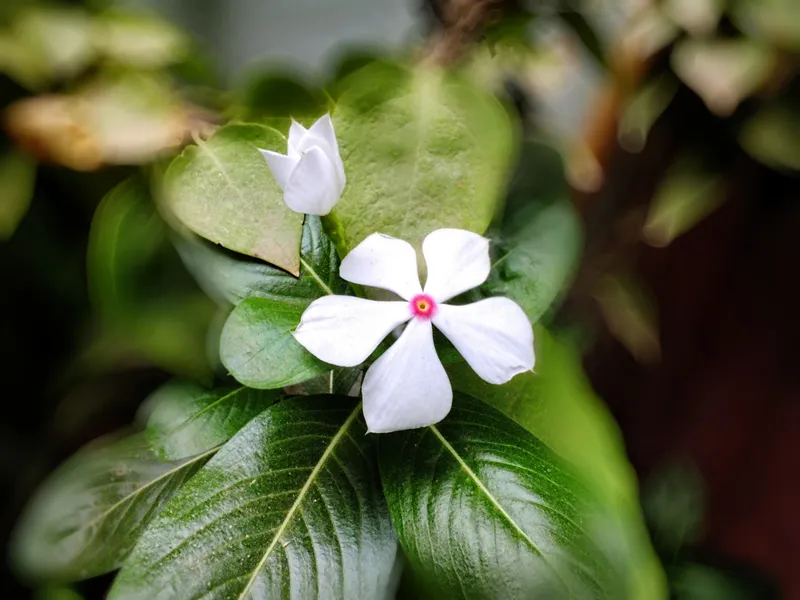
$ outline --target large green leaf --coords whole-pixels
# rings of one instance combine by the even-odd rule
[[[319,217],[307,216],[304,224],[301,249],[299,278],[259,261],[251,260],[227,251],[197,238],[185,237],[176,237],[176,245],[187,267],[195,276],[201,286],[210,296],[222,303],[237,304],[244,299],[254,297],[264,298],[289,303],[306,305],[309,301],[326,294],[347,294],[347,284],[338,276],[339,260],[334,247],[322,229]]]
[[[207,141],[198,140],[198,145],[191,146],[172,162],[166,173],[164,184],[166,206],[175,216],[196,233],[231,250],[265,260],[297,275],[300,267],[300,245],[303,215],[290,210],[283,201],[283,193],[271,174],[258,148],[285,153],[287,141],[282,134],[266,126],[250,124],[233,124],[222,127]]]
[[[331,370],[331,366],[317,359],[298,343],[292,334],[308,304],[291,304],[263,298],[250,298],[238,304],[226,321],[220,340],[220,354],[223,364],[237,380],[247,386],[262,389],[273,389],[300,383]]]
[[[372,435],[367,437],[360,406],[351,399],[326,396],[289,400],[278,403],[250,422],[184,487],[144,535],[111,589],[110,599],[261,599],[293,598],[331,600],[350,598],[355,600],[381,598],[385,592],[396,554],[396,541],[380,489]]]
[[[167,228],[153,206],[147,185],[140,177],[134,177],[117,186],[102,201],[95,214],[91,229],[87,257],[89,291],[107,333],[117,338],[128,347],[140,352],[155,364],[172,372],[194,378],[206,377],[210,370],[205,350],[206,332],[214,312],[214,306],[188,275],[168,238]]]
[[[156,391],[148,401],[152,409],[147,422],[147,438],[158,458],[169,460],[177,460],[204,452],[222,444],[228,440],[253,418],[277,401],[279,392],[256,390],[245,387],[208,389],[190,382],[175,381],[166,384]]]
[[[592,390],[582,370],[579,355],[567,345],[557,341],[546,330],[537,327],[535,332],[537,363],[535,372],[518,375],[507,384],[493,385],[483,382],[466,364],[448,366],[448,372],[455,389],[479,398],[500,410],[535,435],[570,463],[589,489],[596,501],[606,509],[605,522],[598,525],[604,530],[603,549],[618,569],[627,574],[627,596],[632,600],[658,600],[666,596],[663,572],[650,544],[639,504],[636,476],[626,457],[621,435],[609,411]]]
[[[119,567],[134,545],[139,535],[169,499],[213,454],[213,450],[182,461],[161,462],[156,459],[141,434],[110,443],[88,446],[60,467],[41,487],[23,515],[15,533],[12,553],[19,570],[28,577],[36,579],[74,580],[83,579],[111,571]]]
[[[501,105],[451,74],[432,68],[406,69],[384,63],[376,63],[358,70],[341,83],[342,94],[337,105],[334,121],[347,176],[347,185],[343,195],[327,222],[341,254],[346,253],[373,232],[379,232],[417,243],[428,233],[440,227],[455,227],[483,233],[489,225],[502,194],[511,157],[513,136],[509,117]]]
[[[536,322],[548,309],[569,282],[578,265],[582,247],[582,230],[579,217],[569,201],[569,187],[565,177],[562,159],[555,150],[540,142],[526,142],[500,227],[492,233],[493,266],[489,278],[480,290],[489,296],[506,296],[519,304],[532,322]]]
[[[589,525],[593,513],[580,486],[563,463],[540,440],[496,410],[468,396],[457,394],[449,417],[437,425],[382,437],[380,441],[380,467],[384,490],[397,533],[413,570],[431,597],[488,599],[573,598],[619,598],[615,575],[594,543]]]

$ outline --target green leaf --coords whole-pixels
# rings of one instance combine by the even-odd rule
[[[765,106],[744,124],[738,136],[739,142],[744,149],[753,157],[771,168],[791,173],[800,171],[800,115],[796,106],[792,106],[790,102],[770,103]]]
[[[658,247],[665,247],[678,237],[691,229],[720,206],[726,198],[722,177],[705,167],[703,157],[693,154],[682,157],[670,167],[654,192],[643,229],[643,236],[649,244]]]
[[[189,38],[171,23],[155,14],[141,10],[113,9],[98,16],[94,34],[94,43],[101,53],[110,61],[124,66],[151,69],[163,68],[184,58],[190,47]]]
[[[271,174],[258,148],[285,153],[287,143],[285,137],[275,130],[261,125],[247,124],[234,124],[222,127],[207,141],[198,140],[198,145],[188,147],[169,167],[165,176],[164,186],[166,207],[189,228],[201,236],[234,251],[265,260],[294,274],[299,275],[303,214],[292,212],[284,202],[283,193]]]
[[[206,333],[215,308],[190,278],[168,239],[166,226],[155,211],[146,183],[140,177],[134,177],[117,186],[102,201],[95,214],[91,227],[87,260],[90,294],[104,327],[131,348],[138,350],[155,364],[172,372],[194,378],[203,378],[209,374],[210,369],[205,351]]]
[[[745,34],[764,40],[786,50],[797,52],[800,48],[800,5],[794,0],[735,0],[731,2],[730,13],[731,20]]]
[[[307,304],[291,304],[263,298],[250,298],[239,303],[229,317],[223,329],[220,344],[221,360],[233,377],[246,386],[262,389],[274,389],[299,383],[331,371],[331,366],[317,359],[295,340],[292,333],[299,323]]]
[[[360,405],[349,399],[326,396],[289,400],[278,403],[250,422],[185,486],[145,533],[111,589],[110,600],[271,598],[372,599],[384,596],[396,554],[396,541],[380,490],[372,436],[367,436]]]
[[[306,216],[303,232],[300,261],[300,278],[295,277],[281,270],[259,261],[249,260],[242,256],[233,254],[200,239],[176,235],[175,243],[186,265],[206,292],[220,303],[235,305],[247,298],[256,297],[289,303],[306,305],[309,301],[326,294],[346,294],[348,290],[347,284],[338,275],[339,261],[335,248],[322,229],[319,217]]]
[[[162,460],[175,460],[202,453],[226,442],[252,419],[278,400],[279,392],[255,390],[245,387],[208,390],[194,383],[175,381],[166,384],[156,391],[147,401],[152,408],[147,424],[147,438],[156,455]]]
[[[44,69],[50,78],[70,78],[79,74],[96,57],[92,41],[92,25],[89,15],[80,8],[38,5],[30,7],[17,16],[13,28],[17,41],[28,46],[28,52],[35,52],[43,64]]]
[[[246,121],[265,124],[287,134],[292,120],[293,119],[308,127],[320,116],[329,111],[329,99],[320,91],[312,88],[291,73],[261,73],[249,81],[244,93],[242,119]]]
[[[40,488],[22,516],[15,532],[12,554],[19,570],[29,578],[55,580],[79,580],[109,572],[119,567],[134,545],[139,535],[169,499],[211,456],[213,450],[186,460],[163,463],[156,460],[141,434],[104,445],[93,444],[82,450],[60,467]]]
[[[457,394],[450,415],[438,425],[381,437],[379,449],[381,477],[395,528],[410,564],[432,596],[439,598],[513,599],[548,598],[619,598],[611,569],[593,543],[589,526],[591,513],[580,487],[562,462],[540,440],[496,410],[468,396]]]
[[[344,254],[373,232],[380,232],[416,243],[433,230],[443,227],[455,227],[483,233],[489,225],[501,196],[511,158],[513,135],[509,116],[497,101],[450,74],[431,68],[406,69],[383,63],[374,63],[353,73],[341,84],[342,94],[337,105],[334,121],[348,180],[342,197],[327,222],[340,254]]]
[[[0,220],[0,240],[9,239],[27,212],[34,192],[36,168],[36,163],[26,155],[18,151],[11,151],[0,157]]]
[[[512,188],[500,228],[490,236],[494,238],[492,271],[489,278],[480,290],[487,296],[506,296],[519,304],[532,322],[536,322],[548,309],[570,281],[578,265],[582,248],[582,230],[579,217],[569,201],[569,188],[564,175],[563,162],[555,150],[537,142],[528,142],[524,148],[517,181]]]
[[[636,475],[627,460],[621,435],[608,409],[594,393],[582,370],[579,355],[570,347],[556,340],[543,328],[537,327],[535,332],[537,363],[536,372],[518,375],[505,385],[492,385],[483,381],[465,364],[448,366],[448,373],[455,390],[477,397],[500,410],[540,439],[571,464],[598,503],[607,511],[601,545],[618,570],[627,576],[627,597],[633,600],[658,600],[666,597],[664,575],[651,547],[639,505]]]

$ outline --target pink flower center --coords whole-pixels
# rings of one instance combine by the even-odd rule
[[[410,304],[410,309],[413,316],[420,318],[429,319],[434,316],[438,309],[436,301],[430,296],[426,294],[418,294],[411,299]]]

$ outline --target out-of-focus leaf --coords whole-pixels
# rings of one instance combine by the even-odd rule
[[[106,59],[116,64],[146,69],[158,69],[182,60],[188,52],[190,46],[188,37],[173,25],[157,15],[141,11],[125,11],[117,9],[105,12],[97,17],[94,34],[94,43]]]
[[[83,596],[71,587],[64,585],[48,585],[36,590],[34,600],[83,600]]]
[[[22,146],[42,160],[57,162],[76,170],[87,171],[95,170],[106,164],[139,164],[151,161],[174,151],[183,143],[191,126],[191,110],[179,102],[172,89],[164,80],[145,74],[127,74],[121,76],[97,78],[69,95],[61,94],[45,95],[21,100],[9,107],[6,116],[6,124],[10,134]]]
[[[182,105],[166,80],[145,74],[127,74],[123,76],[98,79],[86,86],[75,96],[76,110],[86,128],[90,130],[105,162],[111,164],[141,164],[172,153],[185,141],[191,126],[189,108]]]
[[[313,89],[292,75],[284,74],[263,74],[252,79],[247,85],[243,98],[244,109],[242,118],[247,121],[265,124],[287,134],[292,118],[308,127],[320,116],[329,111],[331,102],[322,91]]]
[[[252,297],[264,298],[283,302],[307,305],[309,301],[326,294],[347,294],[347,283],[338,276],[339,258],[333,245],[323,231],[319,217],[306,215],[302,235],[299,279],[273,266],[232,253],[197,238],[179,237],[175,239],[177,248],[187,267],[207,293],[223,305],[238,304],[241,300]]]
[[[95,56],[95,51],[92,38],[92,24],[89,15],[78,7],[34,5],[17,16],[14,25],[14,32],[17,40],[30,44],[43,60],[50,77],[57,78],[66,78],[73,77],[88,66]]]
[[[676,23],[695,37],[705,36],[713,33],[725,8],[726,0],[667,0],[661,4],[663,11]]]
[[[484,403],[457,393],[450,416],[435,426],[381,436],[379,449],[381,478],[395,528],[412,569],[431,597],[488,599],[573,598],[620,598],[620,582],[592,539],[595,533],[587,528],[594,510],[568,467],[543,443],[503,414]]]
[[[419,67],[412,70],[376,62],[353,73],[342,84],[334,121],[348,180],[343,196],[330,216],[326,218],[340,254],[345,253],[376,231],[418,244],[430,231],[443,227],[454,227],[484,233],[494,215],[511,159],[513,135],[509,116],[497,101],[454,76],[432,67]]]
[[[775,54],[769,47],[745,38],[738,39],[682,40],[677,44],[671,55],[672,68],[686,84],[699,95],[710,110],[720,116],[728,116],[737,108],[741,101],[761,87],[769,77],[775,64]]]
[[[205,452],[226,442],[253,418],[278,400],[279,392],[256,390],[245,387],[208,389],[190,382],[174,381],[161,386],[147,401],[152,407],[147,423],[146,437],[158,458],[164,460],[177,460]]]
[[[578,38],[592,57],[603,67],[607,65],[605,49],[601,40],[595,29],[587,20],[583,13],[577,10],[563,10],[558,13],[558,16],[564,23]]]
[[[297,384],[330,371],[332,367],[316,358],[297,342],[292,334],[300,322],[301,317],[308,304],[284,302],[255,297],[244,300],[236,306],[224,326],[220,342],[220,354],[223,364],[240,383],[257,389],[274,389]]]
[[[640,152],[644,147],[651,127],[669,105],[678,90],[678,83],[670,74],[664,74],[638,89],[626,104],[620,119],[618,138],[621,146],[630,152]]]
[[[675,462],[664,466],[650,474],[643,487],[642,504],[654,543],[662,555],[674,558],[682,548],[697,541],[706,515],[705,490],[701,475],[693,465]]]
[[[134,545],[138,537],[167,501],[208,459],[214,450],[186,460],[167,463],[156,461],[143,436],[138,435],[105,445],[86,447],[57,470],[38,491],[23,515],[16,529],[12,552],[17,567],[25,576],[34,579],[79,580],[109,572],[119,567]]]
[[[670,244],[673,240],[693,227],[722,204],[724,195],[719,177],[709,173],[702,168],[702,161],[697,156],[689,156],[677,162],[665,175],[655,193],[651,203],[643,230],[643,235],[646,242],[657,247],[664,247]]]
[[[785,596],[778,583],[767,574],[759,572],[750,565],[736,564],[724,567],[696,562],[684,562],[669,569],[674,600],[778,600]]]
[[[609,331],[627,348],[638,362],[648,365],[652,365],[660,361],[661,353],[656,308],[653,300],[637,282],[629,277],[606,275],[598,282],[594,295]]]
[[[352,400],[328,396],[283,401],[266,410],[247,425],[179,493],[146,532],[110,590],[110,600],[161,599],[297,598],[327,600],[384,598],[398,547],[381,493],[372,436],[367,436],[359,405]]]
[[[679,30],[672,20],[665,15],[658,5],[647,5],[636,13],[620,35],[620,46],[633,56],[638,56],[642,58],[649,58],[672,42],[679,35]]]
[[[582,369],[579,355],[568,345],[552,337],[544,328],[536,327],[535,334],[537,362],[535,372],[518,375],[507,384],[498,386],[485,383],[465,364],[448,366],[447,370],[455,390],[477,397],[498,409],[532,433],[570,463],[598,503],[607,511],[596,525],[596,539],[617,570],[627,576],[626,595],[615,596],[632,600],[661,600],[667,597],[665,577],[650,544],[639,505],[636,476],[626,457],[621,435],[609,411],[592,390]]]
[[[788,171],[800,171],[800,112],[797,106],[770,105],[761,109],[758,113],[745,123],[739,134],[739,143],[749,154],[761,162],[774,169]]]
[[[271,173],[258,149],[267,149],[284,153],[286,149],[286,138],[276,130],[265,126],[252,124],[235,124],[222,127],[208,140],[189,147],[170,164],[165,177],[164,186],[166,207],[189,228],[206,239],[218,243],[231,250],[265,260],[296,275],[300,275],[300,246],[302,231],[303,215],[288,208],[283,199],[283,193]]]
[[[97,210],[91,228],[88,253],[88,272],[90,293],[103,324],[154,363],[172,372],[194,378],[202,378],[208,375],[209,367],[205,353],[205,334],[214,310],[213,304],[196,286],[184,269],[179,258],[169,243],[166,227],[152,204],[147,186],[140,178],[131,178],[113,189],[104,199]]]
[[[777,45],[785,49],[795,51],[800,50],[800,4],[794,0],[732,0],[730,14],[732,20],[739,29],[748,35],[756,37]]]
[[[480,290],[488,296],[502,295],[510,298],[521,306],[532,322],[536,322],[548,309],[569,281],[577,266],[582,248],[582,231],[579,219],[569,200],[569,187],[565,179],[563,162],[557,151],[539,142],[527,142],[523,150],[516,179],[508,198],[503,219],[498,231],[490,234],[493,239],[493,265],[489,278]]]
[[[26,214],[32,198],[34,190],[36,169],[36,163],[26,155],[18,151],[10,151],[0,157],[0,241],[10,238],[16,229],[19,223]]]

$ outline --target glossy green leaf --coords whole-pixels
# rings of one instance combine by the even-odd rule
[[[181,461],[163,462],[157,461],[142,434],[105,444],[91,444],[62,465],[40,488],[22,516],[15,533],[12,553],[18,569],[29,578],[54,580],[80,580],[117,569],[131,550],[140,534],[168,500],[212,455],[212,451]]]
[[[227,251],[197,238],[175,237],[176,246],[188,269],[192,272],[203,289],[219,302],[234,305],[247,298],[256,297],[289,303],[306,305],[309,301],[326,294],[347,294],[347,283],[338,276],[339,260],[334,247],[322,229],[319,217],[306,216],[303,232],[300,261],[300,277],[295,277],[275,267]]]
[[[383,597],[395,559],[396,541],[380,489],[372,435],[367,437],[360,406],[351,399],[328,396],[286,400],[275,405],[247,424],[179,493],[145,533],[111,589],[110,600],[208,599],[287,598],[331,600],[344,599],[363,600]]]
[[[222,361],[233,377],[246,386],[262,389],[274,389],[299,383],[328,372],[332,368],[313,356],[294,339],[292,333],[299,323],[307,304],[291,304],[263,298],[250,298],[239,303],[229,317],[223,329],[220,342],[220,353]]]
[[[147,438],[156,455],[162,460],[176,460],[202,453],[226,442],[252,419],[278,400],[280,394],[275,391],[254,390],[246,387],[207,389],[190,382],[175,381],[165,384],[147,400],[152,409],[147,422]]]
[[[513,136],[509,116],[498,102],[454,76],[433,68],[406,69],[383,63],[374,63],[351,74],[341,85],[342,92],[334,116],[334,123],[347,175],[347,186],[332,215],[327,218],[340,254],[346,253],[371,233],[379,232],[417,243],[430,231],[443,227],[455,227],[483,233],[489,225],[502,194],[511,158]]]
[[[299,275],[303,215],[288,208],[283,199],[283,193],[271,174],[258,148],[285,153],[287,141],[282,134],[268,127],[250,124],[234,124],[222,127],[207,141],[198,140],[198,145],[191,146],[172,162],[166,173],[164,185],[166,207],[181,221],[197,234],[228,249],[265,260],[294,274]]]
[[[487,296],[505,296],[519,303],[532,322],[536,322],[548,309],[570,281],[578,265],[582,248],[582,230],[579,217],[569,201],[569,188],[565,178],[562,160],[556,150],[537,142],[527,142],[523,151],[516,180],[509,195],[503,219],[498,230],[492,233],[493,266],[489,278],[480,290]]]
[[[572,598],[619,598],[614,574],[594,543],[589,525],[593,509],[585,502],[584,493],[564,463],[538,439],[495,409],[469,396],[457,394],[450,415],[437,425],[381,437],[379,450],[381,477],[395,529],[411,566],[432,597],[489,599]]]
[[[13,234],[21,220],[26,214],[34,192],[36,164],[31,158],[18,151],[12,151],[0,156],[0,210],[0,240],[8,239]]]
[[[207,376],[210,370],[205,350],[206,332],[214,311],[213,303],[200,291],[187,273],[168,239],[167,228],[155,210],[146,183],[136,176],[120,184],[105,197],[96,211],[91,228],[87,260],[90,294],[104,327],[131,348],[137,350],[155,364],[177,374],[198,378]]]
[[[639,505],[636,475],[627,460],[621,435],[608,409],[594,393],[582,370],[579,355],[569,346],[553,338],[544,328],[536,327],[535,334],[537,364],[534,372],[518,375],[506,384],[498,386],[485,383],[465,364],[448,366],[448,372],[454,389],[477,397],[500,410],[540,439],[571,464],[594,498],[607,512],[599,526],[603,531],[602,547],[619,571],[627,575],[627,597],[631,600],[659,600],[666,597],[664,574],[650,544]]]

